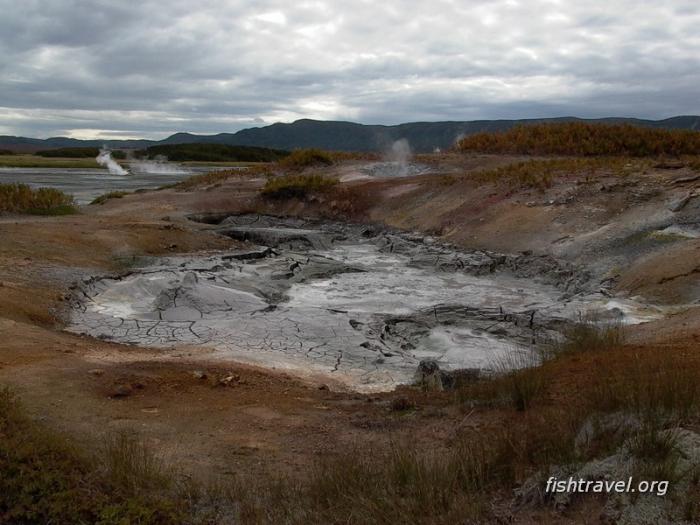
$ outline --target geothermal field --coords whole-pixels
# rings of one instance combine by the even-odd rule
[[[451,512],[487,523],[503,511],[515,523],[535,523],[542,516],[581,524],[590,508],[615,523],[649,523],[647,516],[662,516],[669,523],[687,523],[674,502],[683,500],[691,516],[697,487],[690,472],[700,465],[700,441],[694,424],[700,393],[697,379],[699,222],[698,176],[691,157],[671,161],[648,158],[601,159],[451,152],[411,156],[402,145],[384,155],[332,155],[316,151],[289,155],[309,163],[299,168],[291,160],[209,168],[163,162],[123,163],[123,171],[52,169],[54,176],[28,167],[32,182],[85,194],[62,216],[7,214],[0,219],[0,329],[3,341],[0,380],[20,397],[24,440],[56,431],[89,455],[84,460],[127,500],[168,513],[167,524],[201,511],[215,523],[235,523],[239,516],[267,516],[250,522],[325,522],[323,517],[359,512],[357,522],[372,522],[356,501],[392,502],[385,522],[405,522],[410,513],[423,523],[438,523]],[[654,492],[632,501],[615,494],[598,500],[540,496],[544,474],[595,481],[643,476],[641,468],[666,470],[674,500]],[[164,485],[144,485],[154,471],[128,470],[130,489],[111,478],[116,458],[135,468],[142,453]],[[317,496],[320,488],[342,503],[337,508]],[[101,505],[85,492],[85,515]],[[434,505],[445,497],[447,514]],[[186,479],[192,493],[179,492]],[[212,482],[231,492],[214,492]]]

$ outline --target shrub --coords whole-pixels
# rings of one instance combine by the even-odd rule
[[[302,198],[307,197],[309,193],[314,192],[324,191],[332,187],[338,183],[337,179],[331,178],[316,174],[312,175],[289,175],[269,178],[261,192],[264,197],[273,199]]]
[[[279,161],[279,165],[282,167],[290,170],[299,171],[309,167],[320,166],[329,166],[334,163],[332,155],[319,149],[300,149],[292,152],[291,154]]]
[[[23,213],[46,215],[62,215],[76,212],[73,197],[53,188],[41,188],[33,189],[27,185],[16,183],[0,184],[0,212]]]
[[[13,151],[5,149],[0,149],[0,155],[14,155],[15,153]]]
[[[633,157],[695,155],[700,153],[700,132],[685,130],[670,130],[650,128],[625,124],[594,124],[578,122],[519,125],[507,131],[478,133],[465,137],[457,143],[457,150],[464,152],[476,152],[498,154],[555,155],[594,156],[629,156]]]

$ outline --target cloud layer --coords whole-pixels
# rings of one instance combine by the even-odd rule
[[[339,119],[388,124],[420,120],[460,120],[574,115],[586,117],[629,116],[653,118],[700,113],[697,94],[700,83],[700,8],[696,1],[676,0],[651,3],[628,0],[461,0],[355,2],[256,0],[186,0],[123,2],[100,0],[0,0],[0,133],[39,136],[162,137],[176,131],[212,133],[300,118]]]

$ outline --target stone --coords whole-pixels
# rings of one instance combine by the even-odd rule
[[[693,196],[692,192],[673,199],[669,202],[668,209],[673,212],[678,212],[682,210]]]
[[[88,371],[89,374],[99,377],[104,375],[104,370],[100,369],[93,369]]]
[[[133,392],[133,388],[129,385],[125,384],[119,384],[114,387],[111,392],[109,397],[114,398],[122,398],[130,396]]]
[[[421,360],[416,371],[415,378],[415,383],[427,390],[443,391],[442,375],[437,361],[429,359]]]
[[[192,373],[195,378],[201,380],[205,379],[208,377],[206,373],[204,371],[198,370],[196,370]]]

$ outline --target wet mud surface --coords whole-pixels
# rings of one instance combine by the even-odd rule
[[[461,251],[432,238],[368,226],[247,215],[230,217],[196,216],[192,219],[216,224],[220,234],[251,243],[251,249],[197,256],[161,258],[121,276],[95,277],[82,281],[75,291],[69,331],[117,342],[160,348],[188,345],[210,349],[206,359],[236,360],[323,378],[358,391],[387,390],[412,380],[420,360],[435,359],[442,368],[491,370],[516,353],[528,354],[539,343],[556,339],[566,325],[591,310],[602,311],[607,318],[630,323],[658,316],[658,311],[625,299],[610,297],[609,283],[590,276],[585,270],[543,255]]]

